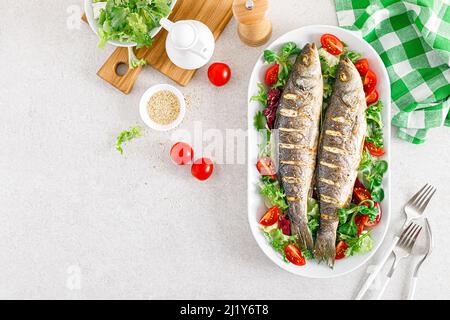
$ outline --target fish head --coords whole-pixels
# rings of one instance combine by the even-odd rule
[[[315,43],[307,43],[303,48],[300,53],[297,59],[299,59],[298,63],[296,63],[297,72],[305,78],[313,78],[317,79],[317,77],[321,77],[321,69],[319,56],[317,48]]]
[[[361,77],[358,71],[354,65],[351,60],[346,57],[346,58],[340,60],[337,71],[336,77],[335,90],[338,91],[338,90],[344,93],[354,92],[358,90],[362,89],[362,82]]]

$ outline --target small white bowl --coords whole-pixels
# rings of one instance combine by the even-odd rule
[[[175,128],[181,123],[184,118],[186,111],[186,106],[185,99],[182,93],[175,87],[171,85],[167,84],[159,84],[148,88],[142,96],[140,102],[140,115],[144,123],[149,127],[155,130],[160,131],[167,131]],[[162,125],[155,122],[151,119],[148,113],[148,102],[152,95],[159,91],[169,91],[176,95],[179,101],[180,105],[180,111],[178,117],[171,123],[166,125]]]

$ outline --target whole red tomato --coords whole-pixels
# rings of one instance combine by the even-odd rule
[[[211,175],[212,174],[214,169],[214,165],[212,161],[210,159],[206,158],[201,158],[196,160],[193,164],[191,168],[191,174],[196,178],[202,181],[208,179]]]
[[[223,86],[228,83],[231,77],[231,72],[230,68],[227,64],[221,63],[215,63],[211,64],[208,70],[208,77],[212,84],[213,84],[218,87]]]
[[[178,142],[173,145],[170,151],[170,155],[175,164],[181,165],[184,165],[192,161],[194,154],[192,147],[188,144],[183,142]]]

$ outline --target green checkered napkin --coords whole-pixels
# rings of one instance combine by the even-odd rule
[[[337,15],[340,26],[355,31],[367,41],[378,52],[386,67],[391,81],[392,101],[395,113],[391,123],[398,128],[398,136],[403,139],[416,144],[424,142],[428,129],[443,126],[450,127],[450,67],[450,0],[335,0]]]

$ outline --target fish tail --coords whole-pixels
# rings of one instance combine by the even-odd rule
[[[289,215],[291,219],[292,223],[293,233],[298,235],[299,241],[302,247],[312,251],[314,246],[313,239],[311,232],[308,226],[306,212],[303,214],[299,214],[300,206],[296,205],[291,205],[289,211]]]
[[[298,235],[300,244],[302,245],[302,247],[312,251],[314,246],[313,241],[312,235],[306,221],[301,221],[303,222],[294,225],[295,230]]]
[[[336,254],[336,229],[332,224],[336,224],[335,222],[321,221],[321,225],[318,232],[314,249],[314,255],[319,263],[324,260],[330,268],[334,267],[335,258]]]

